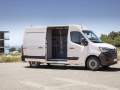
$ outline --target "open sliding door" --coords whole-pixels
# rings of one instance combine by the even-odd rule
[[[48,27],[47,31],[48,29],[48,33],[47,38],[48,36],[47,40],[48,50],[47,48],[48,55],[48,59],[51,60],[58,60],[56,61],[61,60],[61,61],[64,60],[62,61],[67,60],[67,42],[68,28],[67,26],[61,26],[59,27]]]

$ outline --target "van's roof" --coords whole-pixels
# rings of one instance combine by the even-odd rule
[[[71,26],[76,27],[86,28],[86,27],[81,25],[75,24],[69,24],[67,25],[54,25],[42,26],[34,26],[32,25],[27,28],[35,28],[48,27],[63,27],[68,26],[69,28],[69,26],[73,27]]]
[[[66,27],[64,26],[73,27],[77,27],[82,29],[83,30],[88,30],[85,26],[73,24],[70,24],[66,25],[54,25],[42,26],[32,26],[32,25],[29,27],[27,28],[37,28],[50,27]]]

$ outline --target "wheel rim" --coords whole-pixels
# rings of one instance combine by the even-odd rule
[[[37,64],[37,62],[31,62],[32,67],[33,66],[36,66]]]
[[[97,67],[98,64],[97,61],[93,59],[89,61],[89,67],[92,69],[98,68]]]

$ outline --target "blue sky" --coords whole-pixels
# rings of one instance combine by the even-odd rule
[[[21,46],[25,28],[31,25],[51,25],[75,24],[79,24],[83,25],[92,30],[99,36],[102,34],[107,34],[112,31],[120,31],[120,0],[0,0],[0,30],[6,30],[10,31],[10,40],[9,42],[10,46],[19,45]]]

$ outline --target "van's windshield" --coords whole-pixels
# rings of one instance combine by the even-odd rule
[[[83,32],[87,37],[89,40],[95,43],[103,43],[95,34],[94,32],[86,30],[83,30]]]

